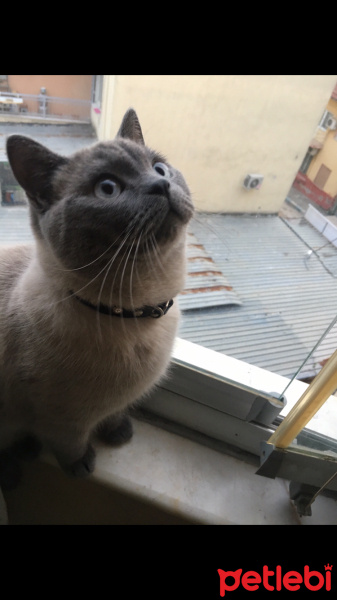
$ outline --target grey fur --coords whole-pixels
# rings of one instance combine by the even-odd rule
[[[29,197],[32,226],[36,240],[35,245],[0,249],[0,447],[6,447],[23,435],[32,434],[53,451],[66,472],[78,476],[86,475],[94,469],[94,451],[91,445],[92,434],[99,432],[105,441],[114,444],[129,438],[132,433],[128,420],[123,416],[126,409],[150,390],[166,374],[179,317],[177,303],[160,319],[120,319],[97,313],[76,300],[70,290],[94,304],[118,305],[128,309],[157,304],[174,297],[184,288],[186,227],[193,211],[189,190],[181,174],[160,155],[146,147],[136,113],[131,108],[126,114],[115,140],[98,143],[67,158],[59,156],[31,139],[17,135],[9,137],[7,144],[8,157],[15,176]]]

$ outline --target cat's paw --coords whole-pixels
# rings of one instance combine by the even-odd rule
[[[95,461],[96,455],[93,447],[89,444],[87,449],[85,453],[82,458],[74,462],[66,467],[65,469],[67,473],[74,477],[86,477],[94,471],[95,467]]]
[[[97,434],[102,441],[112,446],[117,446],[121,445],[125,443],[131,439],[133,434],[133,428],[131,420],[128,416],[123,416],[117,421],[115,417],[112,417],[100,424],[97,430]]]

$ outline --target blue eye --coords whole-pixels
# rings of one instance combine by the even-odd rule
[[[103,180],[98,182],[95,186],[95,192],[96,196],[102,199],[111,199],[115,198],[120,194],[121,190],[120,185],[116,182],[112,180],[108,179]]]
[[[168,178],[170,177],[170,173],[169,169],[166,164],[165,164],[161,162],[157,162],[153,165],[153,169],[160,175]]]

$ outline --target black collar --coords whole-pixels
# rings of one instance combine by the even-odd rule
[[[127,318],[135,318],[146,317],[159,318],[165,315],[169,309],[173,304],[173,299],[154,306],[146,306],[132,310],[124,309],[116,306],[110,307],[101,303],[95,305],[71,292],[69,293],[76,298],[80,302],[86,306],[106,315]]]

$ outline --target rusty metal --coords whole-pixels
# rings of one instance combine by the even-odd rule
[[[187,259],[188,269],[185,287],[179,298],[179,304],[183,310],[192,310],[198,308],[204,307],[208,308],[217,306],[241,305],[241,302],[219,266],[206,250],[204,246],[199,242],[193,233],[189,233],[189,238],[187,248]]]

